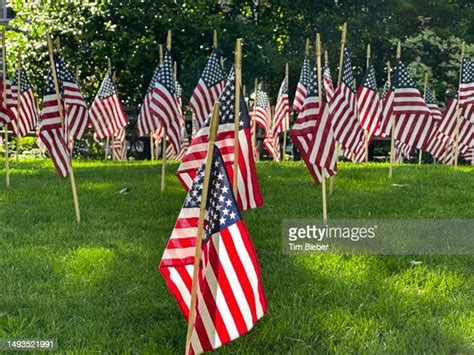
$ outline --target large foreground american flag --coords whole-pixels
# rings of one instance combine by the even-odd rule
[[[335,138],[352,156],[355,162],[363,162],[365,155],[365,144],[364,133],[357,117],[357,103],[356,92],[349,51],[344,47],[343,57],[342,76],[337,88],[332,99],[329,101],[332,125]]]
[[[16,118],[16,132],[19,137],[23,137],[29,132],[34,131],[37,124],[38,114],[35,97],[34,98],[33,88],[28,79],[25,69],[21,67],[20,72],[20,90],[18,95],[18,75],[15,75],[11,88],[13,101],[11,109],[15,112]]]
[[[121,102],[110,72],[107,72],[103,80],[100,88],[90,108],[90,113],[91,123],[94,129],[96,140],[100,140],[107,136],[112,138],[120,132],[128,124],[128,120],[123,109]]]
[[[211,113],[213,108],[214,103],[220,95],[225,85],[225,74],[221,66],[219,53],[214,48],[207,63],[190,100],[189,105],[196,118],[197,130],[201,128],[205,121]]]
[[[315,67],[312,72],[308,74],[309,83],[306,97],[301,111],[296,119],[290,134],[293,141],[314,180],[317,184],[321,183],[322,179],[334,175],[337,169],[336,165],[335,144],[330,121],[329,106],[325,104],[321,107],[318,97],[317,76],[317,71]]]
[[[431,112],[407,70],[401,61],[397,59],[395,64],[394,73],[394,90],[395,94],[393,102],[393,112],[396,121],[394,133],[395,139],[412,147],[420,149],[427,150],[429,139],[431,136],[433,128],[433,119],[431,116]]]
[[[267,306],[262,283],[257,255],[249,233],[239,211],[232,190],[224,161],[217,146],[214,152],[210,174],[208,196],[203,196],[203,187],[205,163],[198,171],[181,210],[159,265],[159,270],[166,281],[168,288],[176,300],[185,318],[189,320],[194,264],[200,205],[202,201],[206,201],[206,212],[205,229],[202,241],[202,255],[199,265],[195,313],[190,342],[190,353],[200,353],[215,349],[237,338],[250,330],[266,312]]]
[[[239,140],[238,173],[238,192],[237,201],[241,210],[245,210],[255,208],[261,206],[263,202],[259,186],[254,159],[249,115],[245,102],[241,95],[240,102]],[[229,75],[226,86],[221,94],[219,100],[221,104],[219,115],[219,124],[218,133],[216,139],[216,145],[222,153],[225,164],[229,175],[233,181],[234,150],[235,78],[234,68]],[[177,172],[177,176],[187,191],[190,188],[198,170],[205,158],[207,153],[209,126],[209,118],[195,136],[180,165]]]

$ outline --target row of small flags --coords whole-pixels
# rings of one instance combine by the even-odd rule
[[[278,134],[289,129],[290,105],[288,95],[288,75],[282,80],[274,113],[271,108],[267,94],[261,88],[256,91],[252,118],[240,92],[241,58],[239,39],[236,48],[236,61],[228,76],[224,73],[216,44],[189,103],[194,115],[192,141],[188,143],[183,117],[181,96],[171,52],[171,37],[168,33],[167,47],[147,90],[137,121],[137,136],[153,135],[155,140],[170,143],[162,156],[182,158],[176,175],[188,193],[160,263],[159,269],[188,322],[187,353],[198,353],[214,349],[248,332],[265,313],[267,308],[256,254],[248,231],[239,212],[260,207],[263,203],[256,171],[254,135],[258,124],[265,132],[264,146],[275,158],[280,157]],[[401,60],[399,46],[392,81],[390,70],[383,94],[379,96],[373,66],[369,64],[359,89],[355,85],[349,52],[345,45],[346,27],[344,27],[338,83],[334,89],[328,65],[321,67],[319,34],[317,44],[317,65],[311,70],[309,55],[304,60],[293,106],[298,113],[290,135],[316,183],[323,183],[337,172],[338,147],[343,147],[345,156],[357,162],[364,160],[370,138],[390,135],[399,152],[409,156],[415,147],[429,152],[441,161],[448,161],[445,154],[458,150],[472,158],[474,95],[473,64],[465,56],[462,61],[459,96],[452,100],[444,114],[440,112],[427,88],[422,96]],[[89,125],[94,128],[96,140],[112,136],[116,157],[123,157],[126,119],[109,69],[89,110],[71,73],[50,44],[51,71],[48,78],[39,125],[39,136],[47,148],[61,176],[72,175],[70,138],[81,139]],[[5,99],[0,110],[3,124],[20,121]],[[10,98],[14,101],[13,87],[3,84],[4,90],[11,90]],[[398,159],[393,149],[392,158]]]

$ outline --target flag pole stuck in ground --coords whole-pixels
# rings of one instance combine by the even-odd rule
[[[368,163],[369,159],[369,133],[368,129],[364,129],[365,143],[365,162]],[[371,45],[369,44],[367,45],[366,62],[366,69],[368,70],[370,65],[371,51]]]
[[[233,180],[233,192],[236,199],[238,199],[238,189],[239,161],[239,134],[240,112],[240,96],[241,74],[242,57],[241,50],[241,40],[240,38],[236,40],[235,55],[235,87],[234,128],[234,157]]]
[[[321,55],[321,46],[320,35],[321,34],[317,33],[316,40],[316,55],[317,63],[318,93],[319,111],[320,111],[319,115],[321,118],[322,114],[323,109],[322,92],[322,79],[321,81],[322,76]],[[321,168],[321,178],[322,200],[322,204],[323,224],[327,224],[327,216],[326,187],[326,183],[325,170],[323,166]]]
[[[455,143],[455,149],[453,157],[453,164],[456,169],[458,164],[459,148],[459,138],[461,119],[460,104],[461,98],[461,94],[460,92],[462,80],[463,68],[463,61],[465,54],[465,43],[463,40],[461,47],[461,60],[459,74],[458,95],[458,99],[456,105],[456,120]]]
[[[257,147],[256,133],[257,129],[256,120],[257,100],[258,84],[258,80],[259,79],[255,78],[254,87],[254,99],[253,104],[252,125],[252,137],[253,153],[256,161],[259,161],[259,155]]]
[[[109,159],[108,158],[108,154],[110,139],[109,135],[108,134],[106,138],[105,153],[105,160]],[[110,74],[111,76],[112,70],[112,66],[110,56],[108,59],[107,57],[108,67],[108,71]]]
[[[21,67],[22,63],[21,52],[19,52],[18,56],[18,60],[17,71],[18,69],[17,78],[17,108],[16,106],[17,112],[17,121],[16,152],[16,160],[18,163],[19,157],[19,152],[20,130],[19,126],[20,122],[20,118],[21,98],[20,100],[21,94]]]
[[[197,291],[199,271],[199,265],[201,260],[202,250],[202,242],[204,231],[204,226],[206,215],[206,208],[210,175],[215,144],[219,122],[219,116],[220,106],[219,101],[216,101],[214,105],[210,126],[209,135],[209,139],[204,176],[201,199],[200,205],[198,226],[195,244],[195,249],[193,275],[191,290],[191,295],[188,322],[185,354],[189,354],[191,339],[196,313],[196,307]]]
[[[426,103],[426,93],[428,81],[428,72],[425,72],[424,77],[424,85],[423,98]],[[421,165],[422,161],[423,151],[420,147],[419,151],[418,164],[419,165]]]
[[[5,34],[4,30],[1,30],[2,52],[2,105],[7,109],[7,85],[6,64],[6,51],[5,38]],[[8,125],[9,124],[5,123],[4,128],[4,146],[5,168],[5,185],[8,190],[10,183],[10,175],[9,160],[8,137]]]
[[[161,192],[163,192],[165,188],[166,176],[166,166],[167,160],[166,158],[167,132],[166,128],[163,124],[162,129],[162,133],[163,131],[162,138],[163,141],[162,146],[162,165],[161,186]],[[172,43],[171,32],[169,29],[167,35],[166,47],[169,52],[170,52]]]
[[[286,160],[285,159],[287,140],[287,132],[289,129],[290,124],[289,119],[289,110],[285,117],[283,124],[283,144],[282,161]],[[285,78],[287,87],[288,89],[289,83],[289,63],[287,62],[285,66]]]
[[[389,178],[392,178],[393,174],[393,166],[395,158],[395,127],[396,123],[395,116],[392,111],[390,119],[391,121],[391,150],[390,155],[389,174]],[[401,43],[402,42],[398,41],[396,53],[396,58],[398,61],[401,57]],[[390,63],[388,63],[388,67],[387,68],[389,87],[391,87],[391,72]]]
[[[48,33],[47,38],[48,50],[52,76],[54,84],[56,98],[58,106],[60,116],[61,124],[61,128],[64,129],[65,119],[63,106],[60,94],[59,86],[57,77],[56,68],[55,62],[53,54],[53,47],[51,38]],[[73,197],[73,201],[75,210],[76,222],[80,224],[80,212],[77,194],[74,176],[72,164],[72,156],[69,156],[68,169]],[[68,137],[65,138],[68,139]]]

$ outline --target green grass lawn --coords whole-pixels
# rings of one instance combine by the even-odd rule
[[[75,172],[83,223],[76,226],[69,182],[59,180],[50,160],[12,162],[11,190],[0,187],[0,339],[44,338],[57,340],[59,351],[107,351],[113,352],[184,353],[186,323],[156,268],[186,194],[174,175],[177,163],[169,164],[166,192],[159,193],[161,164],[154,162],[74,162]],[[268,312],[253,331],[219,350],[220,353],[474,353],[473,271],[473,256],[416,256],[306,255],[288,256],[281,253],[281,221],[285,218],[321,218],[321,191],[312,183],[303,163],[258,163],[258,171],[265,202],[263,207],[243,214],[258,252],[269,308]],[[442,165],[410,165],[396,166],[393,180],[387,179],[387,164],[358,165],[341,162],[333,196],[328,196],[329,218],[474,218],[474,168],[462,166],[457,171]],[[130,188],[130,194],[122,195],[116,192],[125,187]],[[407,185],[395,188],[392,183]]]

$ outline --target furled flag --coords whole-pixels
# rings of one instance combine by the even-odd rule
[[[8,74],[2,72],[3,64],[2,66],[1,55],[0,58],[0,116],[0,127],[11,124],[10,125],[14,124],[15,118],[15,113],[11,109],[10,101],[11,93],[11,83],[8,77]],[[4,86],[4,80],[5,82],[5,96],[3,92]]]
[[[398,141],[395,141],[395,153],[394,151],[395,157],[395,161],[397,162],[401,162],[402,158],[402,154],[406,159],[410,160],[413,158],[413,154],[412,156],[414,150],[412,146],[411,146],[406,143]]]
[[[310,78],[310,71],[309,60],[305,55],[302,68],[297,86],[294,100],[293,105],[293,109],[299,113],[302,109],[304,101],[307,94],[307,89],[309,84]]]
[[[330,70],[329,66],[325,65],[323,69],[323,83],[324,93],[326,97],[327,102],[331,102],[332,99],[334,95],[334,88],[333,84]]]
[[[388,80],[383,87],[382,100],[381,105],[382,103],[382,111],[380,127],[381,132],[386,136],[391,136],[392,125],[393,121],[392,119],[393,113],[393,104],[395,93],[393,89],[393,86]]]
[[[277,160],[279,160],[279,142],[277,147],[276,140],[278,134],[274,132],[273,127],[271,107],[268,98],[267,93],[260,89],[257,93],[257,100],[255,110],[255,123],[262,127],[265,132],[265,138],[263,142],[266,149],[270,154],[273,157]]]
[[[29,81],[24,68],[20,68],[20,93],[18,97],[18,75],[15,75],[11,88],[13,100],[11,108],[14,111],[17,118],[15,124],[17,136],[21,137],[25,136],[29,132],[34,131],[37,124],[38,114],[35,97],[34,96],[33,89]],[[17,112],[19,107],[19,113]]]
[[[124,160],[126,156],[126,133],[125,128],[123,128],[118,131],[114,137],[114,138],[112,146],[112,152],[113,160]]]
[[[412,147],[420,149],[427,150],[429,139],[432,133],[433,127],[433,119],[431,116],[431,112],[407,70],[401,61],[397,59],[395,64],[394,73],[394,88],[395,94],[393,102],[393,113],[396,121],[394,133],[395,139]]]
[[[433,124],[433,129],[431,135],[429,139],[427,150],[431,155],[439,160],[443,161],[443,157],[446,156],[446,152],[449,147],[449,140],[439,136],[438,130],[442,119],[442,114],[435,100],[432,89],[427,87],[424,94],[425,101],[427,105],[430,110],[432,118],[434,119]]]
[[[180,213],[159,265],[159,270],[166,281],[168,288],[176,300],[185,318],[189,320],[196,241],[201,201],[206,201],[206,212],[205,229],[202,241],[202,255],[199,265],[195,312],[190,341],[190,353],[200,353],[215,349],[235,339],[249,331],[266,312],[267,306],[260,274],[258,258],[249,233],[240,215],[231,187],[223,158],[216,146],[214,153],[210,175],[208,196],[202,196],[205,164],[198,170]]]
[[[147,134],[151,131],[155,131],[161,126],[166,129],[167,136],[173,149],[178,153],[180,146],[181,132],[180,128],[181,112],[176,87],[176,82],[173,73],[173,63],[170,51],[166,50],[164,57],[163,64],[157,68],[151,82],[137,120],[137,135],[141,137]]]
[[[325,177],[329,177],[335,174],[337,168],[336,166],[335,143],[331,127],[329,112],[329,108],[327,104],[323,104],[322,111],[320,103],[318,99],[317,72],[315,67],[310,75],[310,79],[307,94],[303,104],[302,110],[296,119],[290,134],[293,142],[300,153],[302,158],[311,174],[315,183],[320,184],[323,178],[323,171]]]
[[[263,143],[266,149],[274,159],[276,161],[280,161],[280,144],[278,131],[278,127],[276,126],[275,125],[275,121],[273,121],[273,126],[270,122],[270,126],[266,133]]]
[[[117,91],[115,85],[112,80],[111,73],[107,72],[103,80],[100,88],[90,108],[90,119],[95,132],[95,139],[100,140],[106,137],[113,137],[122,131],[122,130],[128,123],[126,116],[124,111]]]
[[[59,55],[55,53],[54,58],[55,65],[59,89],[63,102],[65,120],[64,124],[65,132],[65,140],[70,138],[74,139],[81,140],[89,125],[88,109],[79,87],[75,81],[71,73],[67,68],[65,64],[61,59]]]
[[[238,165],[238,192],[237,201],[241,210],[245,210],[255,208],[261,206],[263,202],[258,181],[253,153],[252,140],[250,129],[250,120],[246,104],[241,96],[240,105]],[[230,73],[225,87],[219,99],[221,105],[219,115],[219,127],[215,145],[221,150],[228,173],[232,182],[233,176],[234,154],[234,135],[235,73],[233,68]],[[206,157],[208,140],[209,126],[209,117],[193,139],[177,171],[177,176],[187,191],[191,186],[198,169],[201,165]]]
[[[461,72],[461,78],[459,90],[459,105],[461,109],[461,115],[467,120],[474,123],[474,64],[468,57],[463,57],[462,61]]]
[[[347,49],[344,47],[342,73],[342,77],[335,92],[333,97],[329,103],[330,106],[331,118],[335,138],[344,148],[350,152],[354,160],[358,162],[363,162],[365,155],[365,141],[362,128],[357,117],[356,90],[351,66],[350,55]]]
[[[290,111],[288,91],[288,87],[287,78],[285,77],[282,82],[279,91],[275,108],[274,126],[277,134],[283,132],[289,131],[290,121],[289,123],[290,117]]]
[[[380,123],[382,115],[382,106],[378,91],[375,75],[375,71],[373,65],[370,65],[365,74],[357,91],[357,100],[359,119],[362,126],[368,133],[369,137],[376,136],[384,136],[380,129]]]
[[[195,115],[197,127],[196,131],[200,129],[212,111],[214,103],[220,95],[225,85],[225,74],[221,66],[220,60],[220,56],[214,48],[195,89],[191,97],[189,105]]]
[[[57,98],[53,78],[50,70],[47,80],[47,83],[43,99],[43,104],[41,112],[39,135],[40,139],[46,147],[60,176],[62,177],[66,177],[69,171],[70,165],[70,156],[65,133],[64,123],[62,120],[60,109]],[[61,102],[64,102],[63,95],[60,95]]]

